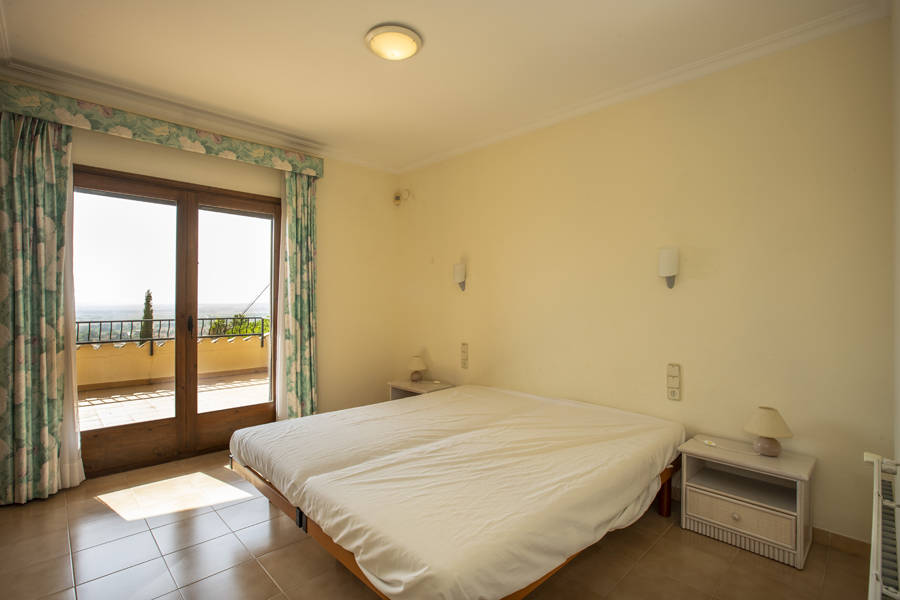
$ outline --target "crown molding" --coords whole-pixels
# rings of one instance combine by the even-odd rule
[[[865,0],[855,5],[801,25],[708,58],[699,60],[603,93],[588,100],[568,107],[518,128],[418,160],[399,167],[366,160],[348,154],[321,141],[310,139],[299,132],[287,131],[277,125],[222,112],[215,107],[195,103],[182,98],[166,97],[147,91],[109,81],[103,81],[16,60],[11,52],[3,0],[0,0],[0,77],[53,92],[110,106],[255,142],[318,155],[393,174],[402,174],[417,169],[619,103],[719,71],[888,15],[891,3],[887,0]]]
[[[661,74],[645,78],[599,95],[583,103],[569,107],[528,125],[417,161],[398,168],[395,172],[402,174],[543,128],[616,104],[744,63],[831,34],[886,16],[890,13],[890,2],[886,0],[866,0],[855,5],[801,25],[704,59],[674,68]]]

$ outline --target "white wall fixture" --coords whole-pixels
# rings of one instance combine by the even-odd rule
[[[466,263],[456,263],[453,268],[453,274],[454,282],[457,283],[462,291],[465,291],[466,285]]]
[[[381,24],[370,29],[365,36],[365,42],[372,52],[382,58],[392,61],[400,61],[410,58],[418,52],[423,43],[421,36],[415,31],[410,28],[396,24]]]
[[[673,288],[675,283],[675,278],[679,271],[679,252],[677,248],[667,247],[659,249],[658,258],[658,275],[665,278],[666,282],[668,288]]]

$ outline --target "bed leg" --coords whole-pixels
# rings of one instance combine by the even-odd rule
[[[664,517],[669,517],[671,514],[671,504],[672,484],[671,477],[662,484],[657,497],[658,502],[657,506],[658,514]]]

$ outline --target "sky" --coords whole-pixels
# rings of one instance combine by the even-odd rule
[[[154,305],[175,304],[176,210],[174,205],[76,192],[74,216],[74,276],[76,305],[108,306],[143,305],[145,290],[152,290]],[[269,284],[271,264],[271,220],[202,209],[199,214],[198,281],[198,304],[248,304]],[[265,301],[268,289],[261,300]]]

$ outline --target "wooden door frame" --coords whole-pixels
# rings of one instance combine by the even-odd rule
[[[272,306],[270,327],[270,402],[202,413],[197,413],[197,344],[193,335],[176,335],[175,346],[176,393],[184,401],[176,402],[175,417],[86,431],[81,434],[83,462],[89,477],[177,459],[226,447],[231,434],[237,428],[273,421],[275,417],[274,389],[276,384],[274,339],[277,328],[276,306]],[[198,249],[197,221],[200,208],[269,215],[273,219],[272,290],[272,298],[278,299],[278,267],[280,255],[281,202],[278,198],[81,165],[74,165],[74,187],[79,190],[175,204],[177,208],[177,242],[184,250],[176,263],[176,330],[187,331],[187,319],[193,315],[196,332]]]

